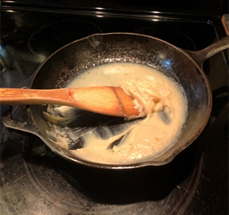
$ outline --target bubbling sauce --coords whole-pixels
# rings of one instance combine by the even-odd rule
[[[180,85],[173,80],[162,73],[150,67],[144,65],[132,63],[111,63],[105,65],[94,67],[76,77],[67,87],[111,86],[120,86],[125,90],[127,94],[132,95],[135,103],[138,107],[143,116],[147,114],[145,118],[134,120],[126,121],[117,132],[112,132],[108,127],[104,126],[102,128],[106,135],[102,137],[92,130],[81,135],[84,143],[82,148],[69,151],[82,159],[98,163],[113,164],[122,164],[131,163],[149,158],[154,159],[172,147],[180,135],[187,116],[187,100]],[[56,143],[68,149],[66,139],[55,134]],[[111,145],[119,139],[118,145]]]

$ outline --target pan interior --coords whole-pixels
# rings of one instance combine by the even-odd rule
[[[65,87],[76,77],[90,68],[108,63],[127,62],[141,64],[149,66],[156,69],[175,80],[181,85],[188,100],[188,114],[186,123],[181,136],[174,146],[160,156],[152,160],[142,161],[130,166],[161,165],[170,161],[181,151],[190,145],[200,133],[205,125],[209,115],[210,107],[210,102],[208,85],[199,68],[183,51],[159,39],[137,34],[118,34],[101,34],[95,35],[70,43],[56,52],[47,59],[39,69],[33,83],[32,88],[41,89],[61,88]],[[43,118],[41,113],[44,109],[44,106],[31,106],[31,115],[45,143],[54,151],[71,160],[89,165],[95,166],[98,164],[92,164],[79,158],[73,156],[66,150],[61,149],[52,141],[47,138],[47,131],[53,129]],[[82,112],[80,122],[87,126],[92,126],[99,127],[105,123],[109,122],[111,126],[119,126],[124,123],[123,119],[94,114],[87,112]]]

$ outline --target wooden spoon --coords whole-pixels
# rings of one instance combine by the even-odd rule
[[[31,105],[38,104],[57,104],[70,106],[89,111],[107,115],[122,117],[135,116],[139,115],[138,109],[136,109],[131,97],[129,97],[120,87],[103,86],[99,87],[74,88],[52,89],[29,89],[7,88],[0,88],[0,105],[27,104]]]

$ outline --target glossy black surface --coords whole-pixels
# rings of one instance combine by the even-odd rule
[[[220,53],[205,62],[204,68],[212,88],[213,96],[213,108],[208,125],[194,144],[183,152],[171,163],[162,167],[149,167],[133,170],[102,170],[76,165],[64,160],[49,150],[41,140],[32,135],[1,127],[1,134],[0,159],[1,164],[0,195],[1,210],[2,214],[112,214],[146,214],[219,215],[224,215],[228,213],[228,69],[225,55]],[[195,50],[204,48],[225,35],[219,19],[210,17],[175,17],[165,18],[162,14],[156,17],[148,14],[139,15],[104,11],[72,11],[50,10],[31,8],[15,8],[3,7],[1,13],[1,39],[7,58],[2,64],[6,70],[1,75],[1,86],[13,87],[18,86],[29,86],[29,78],[48,55],[64,44],[91,33],[120,31],[125,32],[139,32],[162,38],[181,48]],[[25,117],[18,114],[22,110],[14,108],[15,119],[23,121]],[[0,109],[5,110],[6,106]]]

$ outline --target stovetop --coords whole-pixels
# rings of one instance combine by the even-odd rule
[[[147,167],[129,170],[106,170],[82,166],[67,161],[50,151],[40,139],[33,135],[6,128],[1,123],[0,164],[0,194],[1,214],[43,214],[67,215],[90,214],[126,214],[206,215],[224,215],[228,213],[228,73],[227,56],[225,52],[220,52],[205,62],[203,67],[212,88],[213,98],[213,108],[208,124],[200,136],[193,144],[180,154],[169,164],[159,167]],[[183,49],[192,50],[201,50],[225,35],[219,18],[215,17],[183,15],[143,12],[137,13],[100,8],[88,10],[40,8],[30,7],[2,7],[1,16],[1,57],[7,57],[2,59],[1,87],[29,87],[31,77],[42,62],[53,52],[67,43],[94,33],[119,32],[133,32],[155,36],[165,40]],[[10,107],[1,106],[1,112],[7,111]],[[18,108],[14,106],[13,111],[17,112]]]

